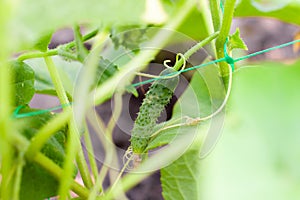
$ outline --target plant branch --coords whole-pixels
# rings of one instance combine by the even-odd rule
[[[93,184],[90,174],[89,170],[81,145],[79,145],[78,148],[80,148],[76,157],[76,162],[80,173],[85,186],[88,188],[92,188]]]
[[[217,56],[218,60],[219,59],[224,57],[224,53],[223,48],[224,50],[224,45],[229,34],[232,21],[234,12],[234,8],[236,0],[226,0],[224,10],[224,12],[222,24],[220,31],[220,34],[216,42]],[[229,72],[229,69],[226,62],[220,62],[220,69],[222,77],[224,77],[228,76]]]
[[[214,30],[214,31],[218,31],[220,28],[221,19],[220,16],[220,8],[219,1],[217,0],[210,0],[209,2],[210,6],[211,14]]]
[[[205,39],[201,41],[195,45],[183,54],[184,58],[185,59],[181,58],[180,59],[178,62],[176,62],[173,68],[177,71],[180,70],[181,66],[183,65],[184,59],[187,60],[195,53],[201,48],[212,41],[213,40],[218,37],[219,33],[220,32],[216,32],[214,33]]]
[[[72,117],[71,118],[69,122],[69,129],[66,146],[66,156],[64,161],[62,177],[61,175],[60,180],[59,195],[62,200],[67,199],[70,186],[71,186],[72,180],[72,176],[74,168],[74,164],[73,161],[75,160],[77,152],[78,146],[81,145],[78,138],[79,135],[76,126],[72,109],[71,107],[66,107],[65,106],[64,111],[69,111]],[[44,57],[45,61],[47,65],[51,78],[53,82],[60,101],[62,105],[65,105],[69,103],[67,96],[60,78],[59,74],[55,65],[50,57]]]
[[[54,85],[59,99],[61,104],[64,105],[70,104],[64,88],[61,80],[60,77],[59,73],[51,57],[46,57],[44,58],[49,72]],[[63,107],[64,110],[66,110],[70,109],[70,107]]]
[[[20,61],[23,61],[29,59],[36,58],[40,58],[44,57],[53,56],[57,55],[63,51],[59,50],[62,48],[70,49],[74,47],[75,47],[76,44],[75,41],[73,41],[69,43],[64,45],[59,46],[55,49],[49,50],[46,52],[30,52],[22,54],[18,57],[19,62]],[[82,37],[82,41],[84,42],[89,40],[97,35],[98,31],[98,29],[95,30]],[[73,60],[74,59],[76,60],[74,56],[74,55],[64,54],[62,55]]]

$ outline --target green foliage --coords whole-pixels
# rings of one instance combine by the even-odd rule
[[[114,75],[118,70],[118,66],[108,60],[103,58],[104,57],[100,57],[100,60],[97,68],[96,77],[98,78],[96,86],[101,84]]]
[[[195,71],[188,87],[175,105],[171,120],[157,125],[157,120],[162,111],[169,102],[178,83],[178,76],[154,81],[146,95],[132,131],[131,144],[135,155],[169,145],[181,136],[191,136],[191,140],[185,143],[191,145],[183,155],[161,171],[161,179],[164,199],[260,199],[297,199],[300,195],[297,187],[299,184],[298,159],[300,152],[298,145],[299,138],[297,121],[299,112],[299,61],[290,67],[277,63],[265,63],[256,68],[248,68],[234,74],[234,86],[231,97],[229,117],[225,129],[225,137],[219,151],[204,165],[199,159],[200,148],[207,128],[211,125],[207,122],[194,123],[200,118],[209,116],[217,110],[223,102],[226,92],[223,79],[219,77],[219,68],[215,64]],[[16,3],[4,3],[1,8],[11,7],[14,12],[9,21],[9,12],[0,17],[0,22],[13,40],[9,41],[9,46],[3,43],[3,49],[9,49],[7,55],[11,54],[11,50],[30,49],[39,50],[20,56],[25,62],[13,61],[9,68],[12,79],[11,85],[15,93],[14,106],[25,105],[29,103],[35,93],[55,95],[60,94],[61,101],[68,103],[65,92],[71,101],[76,80],[90,52],[85,48],[79,27],[87,28],[100,26],[98,38],[95,31],[89,39],[94,37],[98,45],[111,29],[110,41],[117,50],[110,55],[104,51],[110,48],[103,44],[104,55],[94,54],[100,58],[96,74],[91,76],[97,79],[92,87],[97,87],[97,97],[102,100],[113,95],[114,91],[110,85],[119,84],[128,91],[138,95],[133,86],[128,86],[135,70],[142,69],[135,66],[146,66],[156,55],[162,46],[187,42],[188,37],[172,37],[156,30],[150,31],[149,27],[157,26],[145,21],[146,2],[141,0],[131,1],[112,0],[70,1],[47,0],[43,1],[24,0]],[[26,149],[32,138],[47,124],[51,127],[49,121],[56,114],[46,113],[25,118],[9,120],[0,118],[1,164],[1,176],[0,198],[9,197],[13,192],[12,199],[43,199],[58,195],[63,199],[72,189],[83,199],[99,194],[109,195],[102,187],[101,179],[106,176],[105,170],[98,175],[97,167],[94,160],[90,160],[94,177],[88,177],[89,169],[84,164],[85,156],[75,158],[86,186],[81,186],[71,181],[72,167],[75,157],[76,141],[80,139],[77,134],[75,125],[68,114],[73,113],[72,106],[63,111],[61,126],[68,123],[70,138],[67,148],[72,153],[65,156],[65,148],[67,125],[50,138],[40,152],[59,166],[46,164],[42,167],[21,150]],[[232,35],[228,35],[233,13],[238,17],[260,16],[271,17],[287,22],[300,25],[300,1],[287,1],[279,0],[266,7],[262,7],[267,1],[253,0],[239,0],[234,13],[235,0],[226,0],[224,13],[221,31],[216,33],[217,40],[216,50],[217,54],[211,57],[222,58],[224,42],[228,38],[228,51],[248,48],[240,37],[239,29]],[[180,32],[194,39],[203,39],[212,33],[211,15],[219,15],[220,13],[209,13],[207,2],[202,0],[196,7],[196,1],[172,0],[159,0],[166,15],[165,28]],[[75,25],[75,42],[48,52],[48,46],[53,32],[63,27]],[[1,109],[5,114],[12,110],[6,98],[11,88],[2,80],[0,102]],[[134,53],[133,58],[129,57],[112,62],[104,58],[120,54],[131,49]],[[122,186],[127,189],[137,183],[138,178],[128,175],[122,182]],[[151,52],[140,52],[140,48],[149,41],[159,47]],[[42,57],[51,56],[55,64],[50,66],[51,78]],[[117,186],[122,174],[118,175],[110,193],[121,192]],[[100,131],[109,134],[114,127],[112,121]],[[17,166],[17,172],[13,165],[16,155],[20,155],[20,162],[25,164]],[[165,69],[160,76],[172,73],[175,69]],[[33,112],[37,110],[26,107],[21,112]],[[93,159],[92,146],[90,141],[89,159]],[[223,75],[223,66],[228,67],[224,61],[219,64]],[[61,171],[62,177],[55,176],[54,170]],[[9,126],[20,124],[17,131]],[[124,78],[124,82],[116,81],[129,74],[129,78]],[[4,32],[0,37],[1,41],[6,41]],[[5,61],[5,56],[0,55],[1,63]],[[92,189],[92,179],[97,181]],[[157,33],[162,33],[157,37],[153,37]],[[90,140],[88,133],[85,140]],[[146,162],[151,161],[151,155]],[[27,155],[23,160],[22,155]],[[61,184],[59,189],[58,179]]]
[[[10,66],[10,74],[14,76],[14,79],[12,80],[12,84],[14,88],[15,92],[15,105],[24,105],[29,103],[33,96],[35,92],[34,83],[34,78],[35,74],[32,68],[28,65],[23,62],[17,61],[13,61]]]
[[[25,166],[23,168],[22,179],[20,193],[20,199],[24,200],[39,199],[44,199],[53,196],[57,195],[58,184],[57,180],[47,171],[37,164],[27,159]],[[65,136],[67,129],[67,127],[60,129],[54,136],[52,136],[42,148],[42,153],[44,154],[53,161],[60,166],[62,166],[64,160],[65,154],[64,148],[66,139]],[[50,120],[55,114],[49,113],[45,113],[40,115],[31,117],[26,119],[26,125],[20,131],[26,138],[30,140],[36,134],[38,130]],[[27,112],[38,111],[33,109],[27,108],[23,108],[20,113],[25,113]]]
[[[228,46],[228,50],[231,51],[234,49],[239,49],[248,50],[247,46],[244,42],[242,38],[240,36],[240,32],[239,28],[237,28],[234,34],[230,35],[229,38]]]
[[[128,25],[130,26],[125,26],[113,27],[111,31],[111,35],[110,37],[114,44],[116,49],[120,48],[120,46],[122,46],[127,49],[131,50],[136,53],[140,52],[139,51],[140,44],[146,41],[149,39],[146,34],[147,30],[147,27],[143,27],[134,25]]]
[[[139,153],[137,154],[143,153],[147,146],[150,139],[151,133],[153,133],[153,128],[156,124],[156,122],[161,113],[172,97],[174,91],[177,86],[179,80],[178,76],[176,76],[171,78],[163,79],[156,80],[151,86],[144,99],[137,118],[135,121],[134,126],[132,131],[131,144],[134,153]],[[160,76],[168,75],[167,74],[176,72],[173,68],[168,68],[161,72]]]
[[[200,189],[201,177],[202,172],[199,170],[201,162],[199,155],[199,147],[197,148],[193,148],[186,151],[180,158],[175,161],[170,165],[166,167],[161,169],[161,174],[162,194],[165,200],[182,199],[199,200],[201,195]]]

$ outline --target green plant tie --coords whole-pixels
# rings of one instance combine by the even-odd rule
[[[223,51],[224,49],[224,54],[225,58],[224,56],[226,62],[231,66],[232,70],[233,73],[234,69],[234,65],[235,61],[231,56],[230,57],[227,51],[227,47],[228,39],[227,37],[225,44],[224,45]]]

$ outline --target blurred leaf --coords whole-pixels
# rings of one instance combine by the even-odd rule
[[[205,26],[205,19],[202,13],[196,8],[190,13],[190,14],[183,22],[177,31],[182,33],[185,34],[193,39],[198,41],[203,39],[207,37],[209,34],[207,29]]]
[[[240,32],[239,28],[237,28],[234,34],[230,35],[229,37],[228,50],[231,51],[234,49],[239,49],[248,50],[247,46],[244,42],[242,38],[240,36]]]
[[[113,0],[108,1],[102,0],[91,0],[87,1],[77,0],[67,0],[63,1],[55,0],[44,0],[40,1],[30,0],[22,0],[24,1],[19,1],[11,21],[11,32],[15,40],[14,43],[25,45],[32,44],[41,36],[58,29],[68,26],[72,27],[74,23],[83,24],[87,23],[90,25],[98,26],[103,25],[105,26],[114,24],[115,25],[138,24],[142,23],[141,17],[145,9],[144,1],[138,0],[129,1]]]
[[[178,159],[170,165],[160,170],[161,172],[162,194],[165,200],[183,199],[196,200],[200,200],[200,183],[201,181],[200,177],[201,171],[199,170],[200,166],[199,149],[201,148],[195,149],[195,148],[189,150],[185,153]]]
[[[98,77],[97,84],[95,85],[99,85],[101,84],[110,78],[117,72],[119,71],[118,66],[111,62],[107,59],[105,59],[102,57],[100,57],[100,60],[97,68],[96,77]]]
[[[23,200],[39,199],[43,199],[57,195],[58,181],[50,174],[44,169],[37,164],[27,161],[23,169],[21,186],[20,193],[20,199]],[[65,143],[65,138],[67,127],[64,127],[53,136],[49,139],[42,149],[42,153],[52,160],[60,166],[62,166],[65,155],[64,147]],[[21,131],[22,134],[30,140],[42,126],[48,122],[55,114],[49,113],[45,113],[37,116],[33,116],[25,119],[26,125]],[[38,111],[34,109],[26,108],[22,109],[20,113],[24,113]]]
[[[34,78],[35,74],[32,68],[28,65],[23,62],[17,61],[13,61],[10,66],[10,74],[13,74],[14,76],[12,83],[14,87],[15,99],[15,105],[24,105],[29,103],[33,96],[35,92],[34,83]]]
[[[52,95],[56,95],[56,91],[53,84],[49,73],[46,65],[43,59],[39,58],[34,59],[26,60],[25,62],[33,68],[35,72],[35,84],[34,86],[37,93],[47,94]],[[53,60],[58,70],[65,89],[69,97],[72,97],[76,79],[79,72],[82,66],[82,64],[78,62],[70,61],[63,60],[60,56],[55,56],[54,55]]]
[[[300,9],[300,1],[298,0],[285,1],[283,0],[275,2],[270,0],[268,5],[263,5],[263,3],[259,3],[252,0],[240,0],[240,1],[236,8],[235,13],[235,17],[270,17],[278,19],[288,23],[293,23],[299,25],[300,25],[300,19],[299,15]],[[273,6],[272,10],[270,8]]]
[[[150,40],[149,39],[146,34],[147,30],[147,27],[138,26],[136,25],[132,25],[128,26],[125,26],[113,27],[111,31],[111,40],[112,40],[114,44],[116,49],[117,49],[121,46],[122,46],[127,49],[131,50],[135,53],[139,53],[140,44],[145,41]]]
[[[263,63],[253,66],[247,66],[234,73],[233,87],[230,101],[228,105],[228,115],[226,119],[223,135],[216,148],[209,157],[202,161],[202,199],[217,200],[259,200],[270,199],[274,200],[291,199],[300,199],[300,193],[299,189],[300,181],[299,160],[300,150],[299,142],[300,138],[299,130],[300,96],[299,90],[300,80],[300,61],[289,66],[279,63]]]

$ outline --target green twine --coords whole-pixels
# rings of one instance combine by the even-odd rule
[[[167,78],[176,74],[178,74],[197,69],[204,67],[221,62],[226,62],[231,65],[232,69],[234,69],[234,63],[259,55],[265,53],[291,45],[300,42],[300,38],[299,40],[296,40],[276,46],[263,50],[234,59],[228,55],[226,46],[227,46],[228,39],[224,45],[224,53],[225,57],[205,63],[192,67],[184,69],[179,71],[155,78],[149,79],[142,82],[139,82],[131,85],[131,86],[136,87],[149,83],[153,82],[153,81],[165,78]],[[71,105],[73,104],[72,103],[66,104],[47,109],[37,111],[33,112],[25,113],[18,114],[19,112],[24,106],[20,106],[16,108],[13,114],[14,119],[15,118],[20,118],[29,117],[46,113],[58,110]]]
[[[142,82],[139,82],[131,85],[131,86],[136,87],[149,83],[150,83],[156,80],[167,78],[174,75],[197,69],[214,64],[221,62],[226,62],[231,66],[232,70],[233,73],[234,69],[234,63],[237,62],[265,53],[274,50],[281,48],[300,42],[300,40],[296,40],[286,43],[273,47],[244,56],[235,59],[228,55],[227,48],[228,38],[227,38],[223,48],[224,52],[224,57],[216,60],[205,63],[192,67],[184,69],[179,71],[155,78],[149,79]],[[68,106],[72,105],[72,103],[68,103],[70,104],[66,104],[47,109],[35,111],[35,112],[24,113],[18,114],[19,112],[24,106],[21,106],[17,107],[13,113],[13,118],[21,118],[34,116],[54,111],[61,109]],[[224,6],[221,0],[220,3],[220,7],[223,14],[224,12]]]
[[[47,109],[40,110],[32,112],[24,113],[19,114],[20,110],[26,106],[22,105],[21,105],[17,107],[13,113],[13,116],[11,117],[18,119],[16,118],[21,118],[30,117],[43,114],[51,112],[56,111],[69,106],[73,104],[71,103],[67,103],[69,104],[65,104],[54,107]]]

